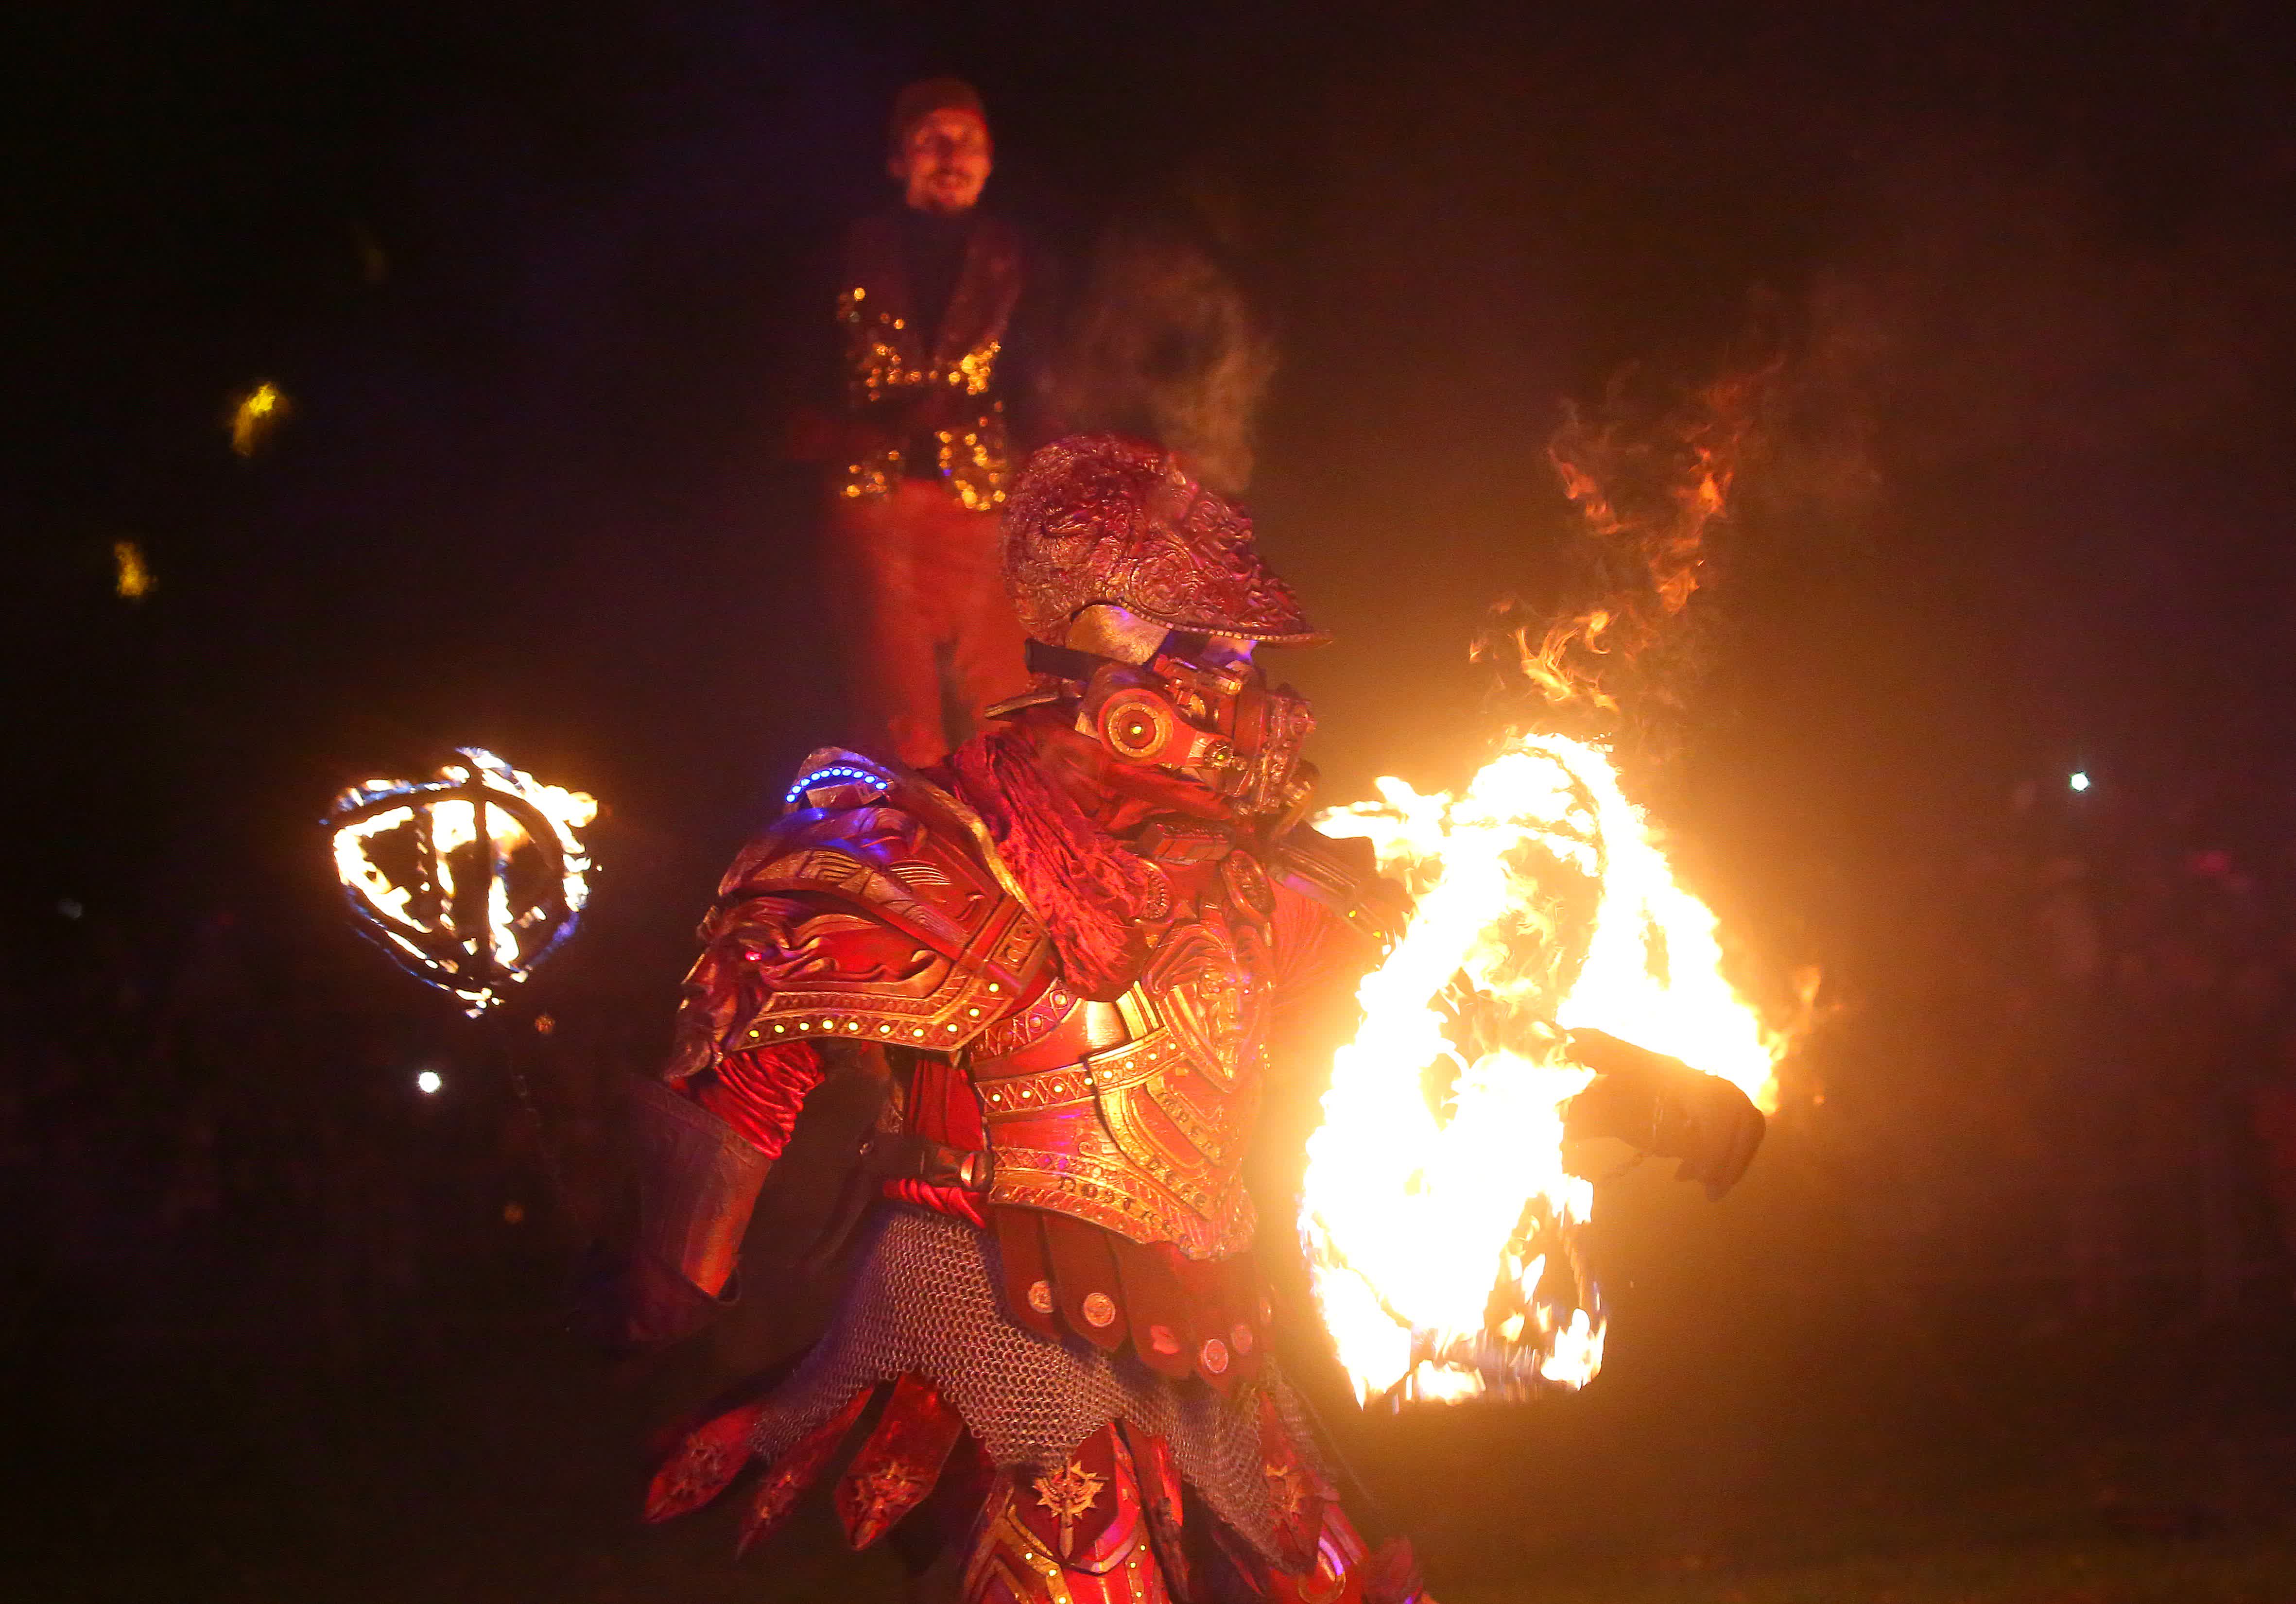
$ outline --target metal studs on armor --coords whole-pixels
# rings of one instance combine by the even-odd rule
[[[1055,1306],[1050,1281],[1040,1279],[1032,1282],[1028,1289],[1027,1297],[1029,1308],[1041,1314],[1050,1314]]]
[[[1173,904],[1173,895],[1168,879],[1159,867],[1156,873],[1147,878],[1143,888],[1137,912],[1140,918],[1149,921],[1160,921],[1171,913]],[[1152,861],[1149,867],[1158,867]]]
[[[1254,1343],[1254,1335],[1249,1324],[1238,1322],[1232,1329],[1230,1336],[1234,1348],[1238,1354],[1247,1355],[1251,1352]]]
[[[1086,1321],[1096,1329],[1105,1329],[1113,1323],[1118,1314],[1115,1302],[1104,1292],[1095,1291],[1085,1297],[1081,1305],[1081,1312]],[[1221,1362],[1225,1364],[1225,1354]]]
[[[1206,1339],[1200,1351],[1199,1360],[1201,1368],[1208,1374],[1216,1375],[1223,1373],[1228,1366],[1229,1356],[1226,1346],[1218,1337]]]

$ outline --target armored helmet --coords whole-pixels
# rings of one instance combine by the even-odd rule
[[[1124,436],[1077,435],[1039,449],[1017,479],[1005,510],[1005,571],[1013,602],[1030,639],[1029,663],[1054,689],[1030,700],[1074,698],[1077,726],[1120,761],[1178,772],[1228,799],[1244,814],[1283,822],[1297,819],[1313,786],[1314,770],[1299,755],[1315,720],[1304,699],[1288,686],[1269,688],[1253,646],[1320,643],[1329,637],[1307,620],[1292,592],[1255,551],[1250,518],[1228,500],[1199,486],[1166,450]]]
[[[1004,516],[1006,577],[1021,621],[1030,636],[1051,646],[1070,646],[1069,631],[1080,612],[1097,604],[1112,605],[1165,629],[1275,644],[1319,644],[1330,637],[1307,620],[1290,586],[1266,564],[1254,547],[1250,519],[1233,503],[1197,484],[1168,452],[1146,442],[1111,434],[1073,436],[1042,447],[1030,458],[1011,491]]]

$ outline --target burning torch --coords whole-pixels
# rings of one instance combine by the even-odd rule
[[[326,818],[337,873],[357,928],[411,976],[451,995],[472,1021],[490,1020],[514,1089],[536,1125],[550,1183],[566,1202],[562,1178],[518,1062],[508,1002],[573,935],[588,896],[592,861],[579,832],[595,820],[597,803],[587,794],[541,783],[488,750],[458,749],[435,776],[425,780],[368,779],[338,795]],[[436,1073],[426,1070],[422,1089],[436,1091]]]
[[[1606,1325],[1601,1294],[1577,1247],[1595,1207],[1595,1185],[1566,1159],[1565,1142],[1608,1135],[1682,1162],[1682,1177],[1726,1191],[1754,1156],[1778,1044],[1723,977],[1714,914],[1678,885],[1653,831],[1624,793],[1607,749],[1558,735],[1517,733],[1457,796],[1380,781],[1381,800],[1337,810],[1318,821],[1325,834],[1367,839],[1382,867],[1415,894],[1407,932],[1358,990],[1364,1013],[1355,1038],[1338,1052],[1321,1126],[1310,1139],[1299,1223],[1319,1310],[1361,1402],[1446,1403],[1582,1387],[1601,1366]],[[1440,1070],[1444,1094],[1429,1096],[1429,1071]]]

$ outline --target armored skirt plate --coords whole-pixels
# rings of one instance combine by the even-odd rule
[[[1257,1080],[1229,1093],[1207,1078],[1175,1032],[1159,1027],[1144,1037],[1057,1069],[999,1077],[993,1062],[973,1066],[995,1166],[989,1200],[1048,1209],[1089,1221],[1136,1242],[1174,1241],[1191,1257],[1218,1257],[1250,1244],[1255,1218],[1238,1171],[1258,1100]]]

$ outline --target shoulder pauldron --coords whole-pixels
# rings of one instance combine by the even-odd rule
[[[852,754],[832,750],[814,755],[791,794],[791,813],[744,848],[726,877],[701,932],[706,949],[686,984],[687,1011],[700,1010],[713,1053],[681,1055],[693,1069],[720,1055],[808,1038],[840,1038],[939,1051],[957,1048],[1037,988],[1053,962],[1051,943],[998,861],[980,821],[945,790]]]

